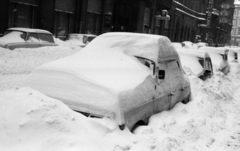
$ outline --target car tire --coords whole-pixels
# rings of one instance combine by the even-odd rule
[[[133,134],[135,130],[140,126],[146,125],[146,123],[145,122],[141,120],[142,121],[138,121],[131,129],[131,131]]]

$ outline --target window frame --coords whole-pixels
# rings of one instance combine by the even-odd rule
[[[55,43],[52,35],[48,33],[38,33],[39,38],[40,42],[45,43]],[[41,35],[49,35],[50,38],[51,36],[51,41],[48,41],[42,40]]]

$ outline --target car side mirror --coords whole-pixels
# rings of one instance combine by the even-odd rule
[[[158,79],[165,79],[165,70],[159,70],[158,73]]]

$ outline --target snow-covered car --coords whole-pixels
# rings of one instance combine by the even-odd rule
[[[225,75],[229,73],[230,71],[230,65],[228,61],[228,54],[229,50],[226,48],[220,47],[222,48],[218,47],[200,47],[199,50],[208,52],[208,53],[210,56],[212,61],[213,67],[225,74]]]
[[[240,52],[240,48],[226,47],[224,47],[224,48],[229,50],[228,54],[228,58],[229,62],[233,62],[238,63],[239,62],[238,58],[239,59]]]
[[[183,41],[182,44],[183,47],[186,48],[194,49],[198,49],[198,45],[190,41]]]
[[[65,41],[75,45],[77,45],[81,47],[84,47],[89,43],[95,38],[97,37],[97,35],[85,34],[79,34],[74,33],[70,34],[67,36]]]
[[[27,82],[29,86],[41,92],[46,95],[60,100],[75,111],[98,117],[108,117],[116,121],[121,130],[127,127],[131,130],[137,125],[142,122],[147,123],[150,116],[156,113],[173,108],[177,102],[187,103],[190,99],[191,91],[188,76],[184,74],[180,60],[177,52],[167,37],[155,35],[131,33],[116,33],[112,32],[101,35],[96,38],[78,53],[65,58],[53,61],[38,67],[31,73]]]
[[[184,47],[183,46],[183,44],[179,42],[172,42],[172,43],[176,50],[177,49]]]
[[[212,77],[213,75],[213,70],[211,58],[208,53],[203,51],[197,50],[191,50],[177,49],[178,52],[181,60],[184,71],[188,74],[194,75],[198,77],[203,80],[205,80]]]
[[[3,37],[0,38],[0,47],[6,48],[12,50],[18,48],[36,48],[46,46],[58,46],[54,41],[52,34],[48,31],[40,29],[19,28],[18,28],[10,28],[6,30],[3,36]]]
[[[208,46],[208,43],[202,42],[198,42],[197,45],[199,48],[202,47]]]

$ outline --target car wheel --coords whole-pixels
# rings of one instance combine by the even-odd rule
[[[142,121],[138,121],[131,129],[132,134],[139,126],[147,125],[146,124],[145,122],[141,120]]]

